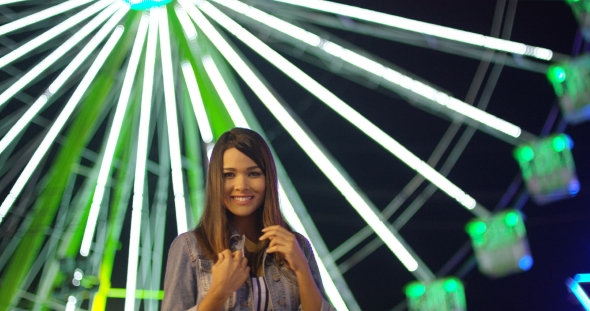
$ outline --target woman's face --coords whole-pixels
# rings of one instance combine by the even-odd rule
[[[224,198],[225,207],[235,216],[240,217],[247,217],[253,214],[256,209],[260,207],[264,200],[265,194],[265,177],[260,167],[250,158],[235,148],[232,148],[225,151],[223,157],[223,174],[225,195]]]

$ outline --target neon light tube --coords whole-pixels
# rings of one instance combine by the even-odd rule
[[[188,226],[185,202],[184,187],[182,168],[181,152],[176,105],[173,68],[172,61],[167,13],[167,10],[161,10],[160,15],[159,27],[162,68],[166,113],[169,141],[169,148],[171,161],[171,171],[176,211],[177,227],[179,235],[189,230]]]
[[[0,36],[4,35],[13,31],[44,20],[53,16],[60,14],[84,4],[93,1],[91,0],[70,0],[65,2],[46,9],[19,19],[6,24],[0,26]]]
[[[0,107],[4,104],[17,93],[53,64],[93,31],[118,9],[121,5],[121,3],[115,3],[98,15],[98,16],[88,23],[79,31],[56,49],[38,64],[30,70],[1,94],[0,95]],[[13,53],[11,52],[1,59],[0,62]],[[26,44],[28,44],[39,38],[31,40]],[[18,51],[17,49],[12,52]]]
[[[400,242],[388,225],[376,215],[375,210],[358,194],[356,190],[319,148],[258,78],[208,22],[202,14],[193,7],[186,4],[186,0],[178,0],[201,29],[214,44],[243,79],[267,107],[302,148],[364,219],[384,241],[409,271],[415,271],[419,268],[417,261]],[[215,8],[205,1],[200,8],[207,13]]]
[[[198,86],[194,72],[191,65],[187,60],[182,63],[182,68],[183,74],[189,95],[201,135],[202,138],[205,143],[211,143],[213,140],[213,136],[210,125],[204,106],[200,92]]]
[[[117,106],[107,141],[101,164],[92,202],[80,250],[81,256],[88,256],[94,234],[98,217],[110,171],[118,139],[128,104],[135,77],[140,59],[148,27],[149,19],[145,14],[141,19],[129,61]]]
[[[441,105],[481,123],[513,137],[517,138],[521,135],[522,131],[519,127],[494,116],[486,112],[437,90],[423,83],[413,79],[353,51],[349,50],[327,40],[321,38],[305,30],[238,1],[214,0],[217,2],[240,13],[248,16],[257,21],[311,45],[319,47],[328,53],[343,60],[352,65],[376,75],[404,88],[428,99],[432,102]]]
[[[335,111],[389,151],[407,165],[418,172],[444,192],[455,199],[466,208],[474,213],[479,217],[486,217],[490,213],[477,204],[474,199],[404,147],[332,93],[257,38],[225,15],[209,3],[205,1],[200,8],[217,22],[267,60],[325,103]]]
[[[108,56],[122,35],[124,28],[123,26],[117,26],[111,36],[105,44],[95,60],[61,112],[33,155],[12,188],[9,194],[0,207],[0,223],[14,203],[16,199],[20,194],[28,180],[46,153],[74,110]]]
[[[525,44],[483,35],[442,26],[418,21],[393,15],[361,8],[328,1],[318,0],[274,0],[276,1],[304,7],[325,12],[349,17],[383,25],[451,40],[490,49],[522,55],[544,60],[551,60],[553,56],[553,52],[549,49],[526,45]]]
[[[585,310],[590,311],[590,300],[588,296],[584,290],[580,285],[579,283],[573,280],[569,279],[566,282],[566,284],[570,290],[576,297]]]
[[[85,19],[95,14],[111,3],[116,0],[103,0],[96,3],[73,16],[42,34],[2,57],[0,60],[0,68],[2,68],[36,48],[50,40],[65,31],[73,27]]]
[[[574,280],[578,282],[579,283],[590,283],[590,274],[577,274],[576,276],[575,274]]]
[[[125,311],[135,311],[135,297],[138,265],[139,247],[139,237],[141,229],[141,217],[143,205],[143,198],[148,150],[149,129],[152,100],[154,70],[156,59],[156,53],[158,34],[159,8],[153,8],[149,11],[150,18],[145,60],[145,64],[143,85],[141,106],[140,121],[138,133],[138,142],[135,173],[133,201],[132,202],[132,215],[130,233],[130,240],[128,264],[126,287],[125,307]]]
[[[248,127],[247,122],[244,117],[241,113],[237,104],[225,82],[214,62],[210,56],[206,54],[202,60],[205,67],[207,73],[213,83],[218,94],[221,98],[223,102],[226,107],[229,114],[234,122],[235,126],[240,127]]]
[[[190,19],[186,13],[186,12],[181,6],[177,5],[176,4],[175,9],[176,15],[178,18],[182,26],[183,31],[189,41],[194,41],[197,37],[197,33],[196,29],[190,20]]]
[[[7,147],[41,110],[46,104],[48,100],[79,67],[113,29],[121,18],[127,13],[128,9],[124,6],[115,14],[83,48],[80,52],[59,75],[49,87],[47,91],[37,99],[25,113],[11,128],[4,137],[0,141],[0,155]],[[86,32],[82,36],[78,36],[80,40],[93,30],[109,16],[112,15],[110,8],[102,12],[92,21],[85,26],[79,33]],[[54,54],[61,48],[66,47],[67,51],[80,41],[78,40],[70,40],[75,42],[68,40],[49,56],[34,68],[46,65],[41,71],[45,69],[66,52],[65,50],[58,56]],[[9,91],[17,84],[13,84],[7,91],[0,96],[0,98],[8,98],[13,96],[19,90]],[[34,69],[23,76],[22,81],[35,69]],[[5,97],[6,92],[12,93]],[[117,9],[114,5],[112,8]],[[57,57],[50,59],[53,56]],[[24,83],[28,83],[30,80]]]

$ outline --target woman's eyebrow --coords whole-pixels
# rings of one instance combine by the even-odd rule
[[[230,171],[234,171],[238,170],[236,168],[228,167],[224,167],[223,170],[226,171],[224,170]],[[250,166],[252,167],[247,167],[246,170],[250,170],[259,169],[261,168],[258,166]]]

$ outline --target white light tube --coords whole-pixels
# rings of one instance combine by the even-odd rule
[[[348,309],[337,288],[321,259],[318,257],[317,252],[314,251],[313,253],[317,263],[326,294],[331,298],[330,301],[336,310],[348,310]],[[282,186],[279,181],[279,194],[280,206],[283,214],[295,231],[300,233],[305,236],[312,245],[312,249],[318,249],[313,246],[313,244],[311,240],[287,196]]]
[[[141,230],[141,222],[146,169],[146,165],[148,153],[149,127],[152,101],[154,70],[156,59],[158,32],[159,12],[159,8],[153,8],[149,10],[150,18],[145,60],[145,64],[143,85],[140,118],[137,142],[138,140],[135,170],[134,191],[132,206],[132,217],[131,222],[129,251],[127,275],[125,303],[125,311],[135,311],[135,295],[137,279],[139,248],[139,237]]]
[[[116,44],[122,35],[124,28],[123,26],[117,26],[111,36],[105,44],[95,60],[61,112],[38,147],[21,174],[11,189],[9,194],[0,207],[0,223],[9,210],[12,206],[36,168],[69,118],[87,90],[100,69]]]
[[[13,31],[44,20],[53,16],[60,14],[77,7],[92,1],[93,0],[70,0],[54,6],[11,22],[0,26],[0,36],[4,35]]]
[[[525,44],[483,35],[428,23],[370,10],[323,0],[274,0],[276,1],[309,8],[325,12],[349,17],[405,30],[434,36],[490,49],[512,53],[531,57],[543,60],[551,60],[553,56],[553,52],[548,49],[526,45]]]
[[[102,0],[92,5],[80,12],[35,38],[19,47],[11,52],[0,58],[0,69],[36,48],[57,36],[63,32],[73,27],[87,18],[95,14],[111,3],[117,0]]]
[[[191,41],[195,40],[197,37],[197,33],[196,29],[190,20],[190,19],[186,13],[186,12],[181,6],[177,5],[176,4],[175,9],[176,15],[178,18],[182,26],[182,28],[188,40]]]
[[[110,171],[118,139],[121,131],[122,125],[129,101],[130,96],[141,55],[148,27],[149,19],[147,15],[143,15],[141,19],[130,57],[124,80],[111,127],[104,152],[89,214],[80,249],[80,253],[83,257],[88,255],[94,234],[98,217]]]
[[[96,48],[112,30],[123,16],[127,13],[128,7],[123,7],[114,15],[111,18],[83,48],[78,54],[59,75],[49,87],[47,91],[37,99],[19,120],[17,121],[0,141],[0,155],[7,147],[41,110],[45,106],[49,99],[78,68]],[[83,29],[74,36],[84,31],[83,36],[77,36],[81,39],[92,31],[109,16],[112,15],[110,8],[100,13],[93,21],[83,27]],[[55,58],[50,59],[59,49],[67,45],[66,49],[71,49],[79,40],[68,40],[36,67],[48,65],[39,71],[42,71],[54,62],[54,60],[62,56],[65,51]],[[10,99],[19,90],[10,91],[16,84],[13,84],[7,91],[0,96],[0,98]],[[19,82],[25,80],[28,75],[35,69],[33,69],[23,76]],[[116,10],[116,5],[111,8]],[[3,104],[0,99],[0,106]],[[34,80],[34,77],[29,78]],[[30,80],[24,83],[28,83]]]
[[[218,94],[221,98],[236,127],[243,127],[247,128],[249,127],[236,102],[231,93],[224,80],[211,57],[209,55],[205,55],[202,60],[207,73],[211,80]]]
[[[195,115],[202,138],[205,143],[211,143],[213,140],[213,136],[210,125],[202,99],[194,73],[193,69],[189,61],[185,60],[182,64],[182,69],[184,78],[191,101]]]
[[[455,185],[384,132],[320,84],[253,35],[221,12],[208,2],[204,2],[199,8],[243,42],[275,66],[325,103],[335,111],[393,154],[450,196],[454,198],[466,208],[478,214],[477,216],[485,216],[479,214],[482,209],[473,210],[477,205],[475,200]]]
[[[160,39],[160,51],[162,63],[162,68],[167,125],[169,147],[171,163],[171,172],[176,212],[178,235],[188,231],[187,215],[185,201],[180,142],[179,133],[174,81],[174,77],[170,43],[170,39],[167,14],[166,10],[162,9],[160,13],[159,29]]]
[[[404,88],[428,99],[433,102],[447,107],[452,110],[515,138],[519,137],[522,131],[519,127],[496,117],[471,105],[454,98],[423,83],[413,79],[368,58],[324,39],[320,47],[328,53],[345,61],[354,66],[372,73]],[[255,8],[249,6],[241,2],[224,0],[214,0],[238,12],[246,15],[259,22],[309,44],[316,45],[306,41],[300,33],[312,34],[303,29],[275,17],[267,17],[267,14]],[[446,98],[452,98],[451,102],[447,102]],[[441,101],[443,97],[445,101]]]
[[[389,230],[388,225],[376,215],[376,211],[364,200],[331,162],[265,86],[214,28],[198,10],[185,0],[177,0],[192,18],[242,78],[252,89],[261,100],[301,147],[357,211],[362,218],[369,224],[409,271],[417,271],[418,263],[403,245],[399,241],[393,232]],[[215,8],[205,1],[200,8],[207,13]],[[228,19],[224,14],[220,17]]]

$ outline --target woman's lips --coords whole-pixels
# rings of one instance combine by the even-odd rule
[[[254,199],[254,196],[231,196],[231,199],[238,204],[246,204],[250,202]]]

